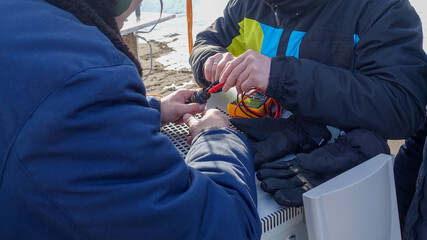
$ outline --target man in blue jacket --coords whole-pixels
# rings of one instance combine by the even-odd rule
[[[228,128],[229,122],[219,111],[207,111],[202,119],[198,120],[184,113],[192,114],[203,111],[198,104],[184,104],[193,92],[188,90],[176,92],[159,101],[147,98],[145,88],[141,80],[142,70],[136,58],[131,54],[121,38],[119,28],[128,15],[140,4],[142,0],[1,0],[0,6],[0,159],[0,240],[23,239],[127,239],[259,239],[261,234],[260,222],[256,207],[256,196],[252,153],[244,136]],[[162,124],[183,121],[189,125],[192,139],[192,146],[185,160],[181,158],[179,152],[168,138],[159,132]]]

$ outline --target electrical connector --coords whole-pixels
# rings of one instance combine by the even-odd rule
[[[220,84],[218,80],[217,80],[209,86],[210,87],[200,89],[196,92],[188,99],[187,98],[186,103],[196,103],[203,104],[207,102],[211,95],[211,93],[216,93],[221,91],[224,84]]]

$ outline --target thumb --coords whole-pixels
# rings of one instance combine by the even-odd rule
[[[192,143],[193,137],[191,136],[190,135],[187,139],[187,142],[190,146]]]
[[[186,125],[191,128],[191,126],[197,123],[198,121],[195,117],[188,113],[187,113],[183,116],[183,120]]]
[[[196,114],[204,111],[206,106],[206,104],[192,103],[188,104],[187,103],[188,108],[188,112],[192,114]]]

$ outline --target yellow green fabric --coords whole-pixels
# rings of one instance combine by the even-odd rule
[[[233,39],[231,44],[226,48],[233,56],[237,57],[244,53],[246,50],[251,49],[260,53],[262,48],[263,38],[264,40],[264,34],[260,24],[256,20],[245,18],[238,24],[240,28],[239,30],[240,34]]]

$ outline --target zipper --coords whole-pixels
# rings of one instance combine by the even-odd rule
[[[277,27],[280,27],[280,20],[276,11],[277,7],[277,4],[270,4],[264,1],[263,2],[268,5],[273,12],[275,17],[275,22],[276,20]]]
[[[279,18],[277,14],[277,10],[276,12],[277,8],[277,4],[274,4],[274,8],[272,5],[271,7],[274,13],[275,18],[277,26],[279,27],[280,26],[280,22]]]
[[[277,13],[277,4],[274,4],[274,6],[270,5],[270,8],[273,10],[277,26],[280,27],[280,20]]]
[[[277,6],[278,8],[277,4],[273,4],[269,5],[270,9],[274,12],[275,22],[276,20],[277,27],[281,27],[281,23],[282,25],[287,26],[289,22],[292,17],[288,17],[284,18],[283,24],[281,22],[278,16],[277,11]],[[296,12],[294,17],[298,17],[300,14],[300,12]]]

